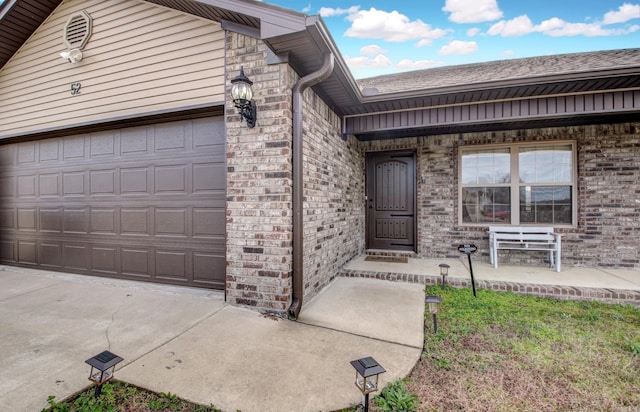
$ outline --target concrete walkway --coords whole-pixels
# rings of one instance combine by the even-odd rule
[[[353,383],[355,373],[348,361],[371,355],[389,371],[382,376],[382,384],[406,376],[420,356],[423,336],[424,295],[422,285],[400,284],[368,279],[339,278],[305,307],[298,322],[269,318],[256,312],[224,304],[221,293],[191,289],[0,266],[0,411],[37,411],[47,406],[46,397],[54,394],[58,401],[88,386],[89,366],[83,362],[106,348],[126,359],[116,371],[115,378],[159,392],[168,392],[198,403],[215,405],[225,411],[334,411],[360,402],[361,396]]]

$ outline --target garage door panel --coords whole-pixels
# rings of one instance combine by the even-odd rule
[[[150,278],[152,272],[150,263],[151,259],[151,254],[149,249],[143,248],[135,248],[123,247],[121,250],[121,273],[124,275],[134,276],[135,277]]]
[[[158,194],[170,193],[177,194],[187,194],[187,169],[185,165],[170,165],[166,166],[157,166],[155,169],[155,193]]]
[[[186,262],[187,264],[186,252],[182,250],[156,250],[155,253],[156,277],[158,278],[169,279],[186,282],[188,280]]]
[[[2,262],[9,263],[15,263],[17,259],[16,260],[16,256],[17,242],[12,240],[5,240],[3,239],[0,243],[0,258]]]
[[[203,251],[194,251],[193,256],[194,282],[215,283],[222,282],[216,274],[225,269],[225,257],[222,255],[218,255]]]
[[[149,236],[151,213],[151,209],[147,207],[142,207],[140,208],[122,208],[120,212],[121,220],[120,218],[121,225],[120,234],[125,235],[134,235]]]
[[[18,208],[17,213],[17,229],[20,231],[35,232],[37,228],[36,227],[36,208]]]
[[[186,233],[187,223],[187,212],[186,208],[155,208],[155,235],[162,237],[171,237],[186,238],[188,234]]]
[[[216,288],[225,288],[225,192],[226,180],[224,126],[222,117],[183,121],[17,143],[0,146],[0,246],[0,260],[4,263],[41,266],[48,269]]]
[[[37,256],[37,245],[35,241],[18,241],[18,262],[22,264],[31,265],[35,265],[38,263]]]
[[[62,233],[62,207],[55,208],[39,208],[40,232],[45,233]]]
[[[93,245],[91,248],[91,266],[94,272],[98,272],[103,274],[118,275],[118,262],[119,248],[115,246],[103,245]]]
[[[150,187],[150,177],[149,168],[145,167],[137,167],[133,168],[122,168],[120,171],[120,181],[121,191],[122,195],[133,194],[147,195]]]
[[[179,151],[184,151],[187,147],[187,128],[190,124],[190,122],[177,122],[170,125],[164,125],[161,127],[156,127],[154,131],[155,152]]]
[[[194,238],[203,237],[216,237],[224,236],[225,222],[226,216],[224,210],[212,208],[194,208],[193,211],[193,220],[192,218],[193,226],[192,230]]]
[[[91,171],[89,175],[90,177],[90,192],[92,196],[113,196],[117,195],[116,184],[116,171],[112,169],[107,170],[103,170]]]
[[[60,147],[60,141],[51,139],[41,142],[39,145],[40,162],[59,161],[60,159],[61,150]]]
[[[60,183],[61,179],[59,173],[54,173],[50,174],[39,174],[39,197],[56,197],[60,196]]]
[[[97,208],[91,208],[90,217],[90,222],[91,234],[116,235],[117,221],[116,222],[117,210],[114,208]]]
[[[16,209],[0,209],[0,230],[14,230],[16,227]]]
[[[63,173],[63,197],[84,197],[85,193],[85,171],[71,171]]]
[[[3,176],[0,180],[0,198],[14,198],[16,191],[15,189],[16,185],[16,176]]]
[[[23,165],[36,162],[36,144],[31,142],[26,142],[18,145],[18,163]]]
[[[226,176],[224,163],[206,163],[202,164],[193,164],[193,191],[196,193],[220,190],[224,190],[226,186]]]
[[[63,267],[76,271],[77,270],[85,272],[89,272],[89,262],[88,245],[76,243],[65,243],[63,246]]]
[[[71,235],[78,235],[87,234],[89,229],[88,208],[82,207],[78,208],[70,207],[65,207],[63,213],[63,225],[64,233]]]
[[[100,133],[96,133],[91,135],[90,140],[90,154],[92,158],[109,156],[112,157],[116,155],[116,138],[114,132],[102,132]]]
[[[67,161],[70,160],[76,160],[81,159],[85,157],[85,142],[86,138],[85,135],[78,135],[74,136],[66,137],[63,140],[63,160]]]
[[[53,269],[58,269],[62,268],[63,264],[63,259],[62,242],[41,241],[39,249],[40,265],[46,268]]]

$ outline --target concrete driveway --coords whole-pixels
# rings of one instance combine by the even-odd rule
[[[371,355],[387,369],[381,384],[406,376],[420,356],[423,336],[424,293],[421,286],[366,279],[339,278],[304,308],[299,322],[272,319],[253,311],[226,305],[220,292],[64,274],[0,266],[0,411],[36,411],[46,407],[47,396],[54,395],[60,400],[88,386],[89,367],[83,361],[107,349],[126,359],[116,371],[116,378],[153,390],[174,393],[183,398],[207,405],[211,403],[226,411],[331,411],[359,403],[361,396],[353,384],[355,373],[348,361]],[[372,312],[361,310],[362,301],[354,295],[369,296],[375,301]]]

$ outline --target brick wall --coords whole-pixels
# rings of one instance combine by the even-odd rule
[[[364,180],[362,167],[362,157],[357,140],[352,137],[346,142],[341,139],[340,118],[309,88],[304,94],[303,128],[304,132],[304,143],[303,147],[304,163],[304,298],[306,302],[331,281],[344,264],[364,250]]]
[[[227,301],[233,304],[249,306],[283,315],[291,304],[292,242],[292,89],[298,77],[287,64],[267,65],[264,45],[258,40],[228,31],[226,40],[227,66],[227,107],[226,111],[227,139]],[[341,140],[341,119],[310,89],[306,89],[303,100],[304,210],[304,298],[307,302],[335,277],[340,267],[364,250],[364,182],[360,149],[357,140],[353,137],[346,141]],[[231,79],[239,73],[240,65],[253,82],[254,98],[258,108],[257,125],[251,130],[240,119],[229,96]]]
[[[640,123],[611,125],[597,125],[582,127],[550,128],[422,137],[417,142],[418,180],[418,228],[419,242],[418,255],[424,257],[454,257],[459,255],[455,246],[461,243],[475,243],[479,248],[476,257],[488,260],[488,239],[484,228],[457,225],[458,207],[458,189],[457,185],[458,161],[458,147],[465,145],[564,140],[573,140],[577,141],[578,191],[578,224],[576,228],[558,230],[563,233],[563,264],[575,266],[593,266],[623,268],[640,268],[640,256],[638,245],[640,237],[640,142]],[[546,258],[545,252],[519,252],[501,251],[501,259],[506,259],[513,263],[538,264]]]
[[[296,78],[287,64],[267,65],[265,58],[266,47],[258,40],[232,32],[226,32],[227,98],[225,116],[227,131],[227,197],[226,212],[227,302],[254,307],[264,311],[283,313],[289,308],[291,297],[292,243],[292,174],[291,151],[292,132],[291,107],[291,91]],[[238,75],[241,66],[253,83],[254,97],[258,110],[256,127],[251,129],[241,120],[230,98],[230,80]]]

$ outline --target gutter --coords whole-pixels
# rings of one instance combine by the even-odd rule
[[[327,79],[333,71],[335,62],[334,53],[325,53],[323,66],[318,70],[299,79],[293,87],[292,105],[293,113],[293,139],[292,143],[293,157],[293,186],[292,190],[293,228],[293,250],[292,255],[293,263],[292,286],[292,303],[288,310],[288,317],[293,320],[297,318],[302,307],[304,290],[303,284],[304,280],[303,271],[304,242],[303,235],[304,231],[303,212],[303,92],[308,88]]]

